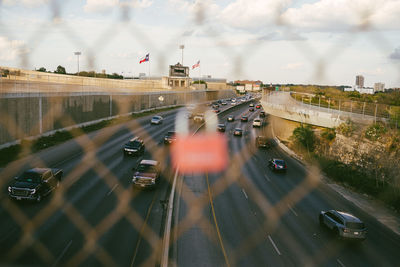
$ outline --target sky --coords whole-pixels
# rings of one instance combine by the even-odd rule
[[[78,66],[76,51],[82,52],[79,61],[80,70],[101,72],[104,68],[109,74],[114,72],[127,76],[138,76],[140,72],[152,76],[168,76],[168,66],[182,61],[182,51],[178,47],[184,44],[183,65],[191,66],[200,60],[200,67],[190,71],[190,77],[209,75],[215,78],[225,78],[229,81],[241,79],[260,80],[266,83],[318,84],[323,85],[355,85],[355,75],[364,75],[366,86],[372,86],[377,82],[385,82],[386,88],[400,87],[400,0],[200,0],[0,0],[0,66],[16,67],[32,69],[43,67],[52,71],[62,64],[69,73],[76,73]],[[151,61],[139,65],[139,61],[149,52]]]

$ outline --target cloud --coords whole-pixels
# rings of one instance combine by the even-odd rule
[[[389,56],[390,59],[396,60],[400,60],[400,47],[399,47],[395,49]]]
[[[259,41],[286,41],[284,40],[293,41],[304,41],[308,39],[297,34],[295,34],[285,35],[280,32],[271,32],[258,38],[256,39]]]
[[[365,29],[370,26],[375,29],[399,29],[400,19],[398,15],[400,12],[400,1],[394,0],[355,0],[351,1],[345,0],[321,0],[311,4],[305,4],[298,8],[289,8],[281,17],[285,23],[293,27],[319,31],[338,31],[349,30],[355,28]]]
[[[271,24],[275,23],[274,22],[282,11],[289,6],[292,1],[290,0],[272,0],[268,1],[262,0],[237,0],[224,8],[220,14],[219,19],[225,23],[233,27],[242,29],[257,28]]]
[[[295,70],[300,68],[304,66],[304,63],[300,62],[297,62],[293,63],[289,63],[281,68],[284,70]]]
[[[365,74],[363,75],[373,76],[377,76],[385,74],[385,71],[379,67],[375,69],[363,70],[362,70],[359,72]]]
[[[150,7],[153,3],[153,1],[151,0],[133,0],[129,1],[111,0],[87,0],[85,5],[84,7],[84,11],[88,13],[103,13],[112,9],[116,7],[122,6],[135,8],[140,9],[146,8]]]
[[[25,49],[25,45],[23,41],[17,40],[10,40],[6,37],[2,36],[0,36],[0,60],[5,61],[10,61],[14,60],[19,56],[23,54],[29,52]]]
[[[49,0],[4,0],[2,1],[4,5],[12,6],[13,5],[22,5],[28,7],[37,7],[46,4],[50,3],[49,2]]]

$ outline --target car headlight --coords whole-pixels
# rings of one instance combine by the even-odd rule
[[[153,178],[151,179],[152,183],[155,183],[155,178]]]
[[[9,192],[13,191],[12,190],[11,186],[9,186],[8,189]]]
[[[31,189],[30,195],[31,194],[35,194],[36,193],[36,189]]]

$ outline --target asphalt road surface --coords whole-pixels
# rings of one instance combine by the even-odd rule
[[[10,164],[1,171],[0,216],[0,265],[73,266],[157,266],[159,262],[166,201],[173,172],[169,164],[168,148],[161,143],[166,132],[174,128],[176,111],[165,112],[165,119],[163,125],[151,126],[148,117],[122,125],[114,126],[75,139]],[[277,147],[266,150],[255,149],[254,138],[261,133],[271,136],[270,125],[257,129],[252,128],[251,120],[259,115],[259,109],[249,113],[247,103],[232,109],[231,113],[236,116],[235,122],[226,122],[227,112],[218,116],[220,120],[226,123],[229,150],[231,156],[229,168],[222,173],[210,173],[186,175],[179,178],[172,230],[170,257],[171,266],[386,266],[398,266],[398,252],[400,248],[400,238],[381,224],[319,181],[318,172],[311,174],[297,161],[287,156]],[[64,169],[64,177],[60,187],[51,195],[39,203],[11,201],[7,195],[7,182],[22,171],[35,165]],[[318,212],[327,209],[337,209],[351,212],[363,220],[368,228],[368,238],[361,244],[339,241],[328,231],[318,225]],[[142,158],[160,160],[164,165],[163,180],[156,190],[132,190],[130,182],[134,168]],[[123,157],[122,146],[133,136],[141,136],[146,141],[146,154],[138,157]],[[287,173],[273,173],[265,165],[270,157],[278,157],[286,160],[288,167]],[[236,126],[244,129],[244,137],[234,137],[231,132]],[[249,123],[239,122],[242,114],[250,115]],[[191,125],[192,131],[199,125]]]
[[[178,183],[178,197],[175,206],[175,231],[170,264],[180,266],[395,266],[399,265],[400,238],[386,227],[332,190],[321,182],[318,170],[307,171],[305,167],[294,159],[286,155],[278,146],[268,149],[255,149],[254,140],[257,135],[266,135],[271,137],[271,124],[259,129],[252,127],[252,119],[258,117],[259,111],[249,112],[245,106],[233,113],[237,119],[233,122],[226,122],[227,113],[218,119],[228,125],[225,134],[229,139],[229,147],[231,158],[229,169],[225,173],[186,175]],[[319,226],[318,217],[320,210],[336,209],[350,212],[364,221],[368,229],[367,239],[361,243],[339,240],[328,230]],[[274,173],[267,166],[268,158],[283,158],[287,162],[288,169],[286,173]],[[243,138],[232,136],[232,129],[239,127],[245,130]],[[249,115],[249,122],[240,122],[241,115]]]

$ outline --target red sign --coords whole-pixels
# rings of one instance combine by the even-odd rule
[[[224,135],[217,133],[207,134],[199,134],[192,136],[187,136],[177,135],[176,142],[173,143],[170,150],[172,161],[174,168],[179,167],[179,172],[185,174],[193,173],[216,172],[222,171],[226,168],[228,161],[228,156],[227,141]]]

